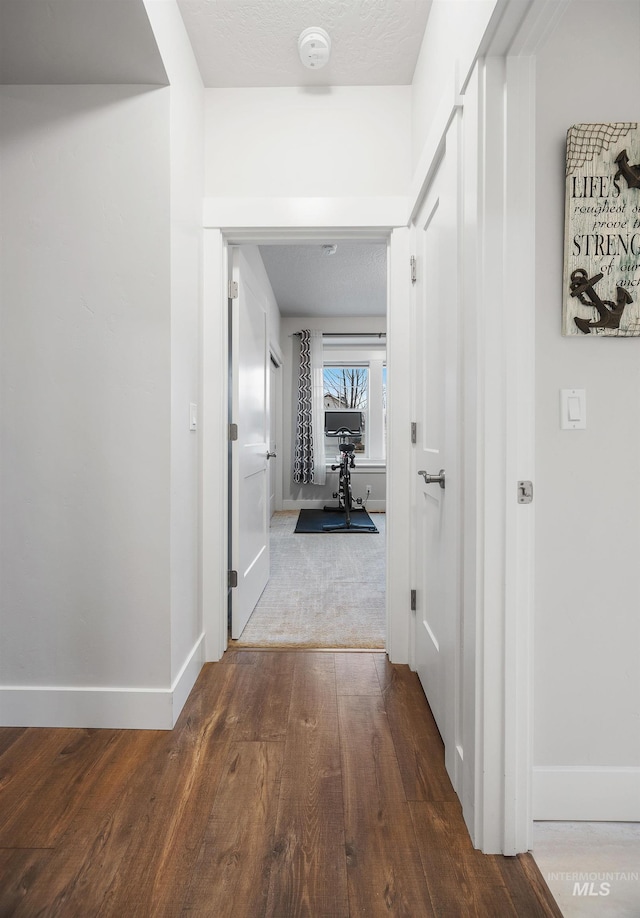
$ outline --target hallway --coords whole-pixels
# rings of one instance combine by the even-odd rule
[[[0,731],[0,813],[0,916],[188,916],[344,918],[357,915],[460,916],[529,918],[560,915],[530,855],[509,858],[485,856],[471,848],[458,803],[444,770],[442,745],[416,677],[406,666],[391,665],[382,653],[230,651],[220,663],[205,666],[173,732],[5,728]]]

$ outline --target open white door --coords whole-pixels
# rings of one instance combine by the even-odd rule
[[[459,547],[458,404],[458,252],[456,119],[447,133],[445,152],[415,221],[417,270],[416,291],[416,324],[414,341],[415,401],[417,428],[414,475],[415,494],[414,509],[416,600],[415,662],[417,671],[444,743],[447,769],[456,791],[460,788],[458,766],[462,751],[456,740],[457,729],[459,633]]]
[[[237,285],[237,296],[232,301],[232,420],[237,424],[238,436],[232,447],[231,478],[231,504],[232,568],[237,574],[237,588],[232,590],[231,636],[235,639],[240,637],[267,583],[269,576],[269,484],[268,463],[269,441],[269,383],[266,310],[259,286],[241,249],[236,247],[233,251],[232,278]]]

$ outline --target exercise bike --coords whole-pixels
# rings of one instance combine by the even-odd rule
[[[371,523],[358,523],[353,521],[351,515],[353,502],[350,470],[355,467],[355,460],[354,456],[355,444],[346,442],[346,437],[357,440],[361,439],[361,434],[344,426],[328,435],[342,437],[342,441],[338,445],[340,456],[340,463],[330,465],[333,471],[339,470],[339,477],[338,490],[334,497],[338,497],[338,507],[325,506],[324,510],[328,512],[343,512],[345,516],[344,522],[339,524],[329,524],[323,525],[323,530],[329,532],[346,530],[376,532],[376,527]]]

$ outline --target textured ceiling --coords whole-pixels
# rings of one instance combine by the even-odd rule
[[[282,316],[381,316],[386,314],[387,290],[386,263],[386,244],[379,243],[338,242],[335,255],[325,255],[321,245],[262,245],[260,251]]]
[[[0,0],[0,82],[6,84],[167,84],[168,80],[142,0]]]
[[[432,0],[177,0],[206,86],[211,87],[365,85],[407,85],[411,82]],[[150,27],[143,0],[0,0],[0,82],[7,84],[167,84],[166,74]],[[310,26],[321,26],[330,33],[333,48],[328,66],[319,71],[307,70],[298,59],[297,42],[300,31]]]
[[[206,86],[211,87],[320,86],[327,85],[407,85],[411,83],[432,0],[177,0]],[[330,62],[320,71],[307,70],[298,57],[297,43],[301,30],[311,26],[320,26],[329,33],[332,43]]]

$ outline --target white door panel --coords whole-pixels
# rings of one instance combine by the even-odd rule
[[[458,616],[459,541],[457,464],[458,438],[457,378],[458,374],[457,343],[458,279],[456,121],[449,130],[443,158],[416,220],[417,271],[414,355],[416,389],[417,441],[415,451],[415,510],[417,601],[415,652],[417,671],[444,742],[447,768],[456,788],[456,753],[459,633]],[[427,483],[419,471],[437,476],[443,469],[445,474],[445,489],[437,483]]]
[[[269,578],[269,482],[267,458],[269,435],[267,343],[266,312],[264,301],[250,266],[240,248],[233,250],[233,279],[238,285],[238,297],[233,301],[232,318],[232,416],[238,427],[238,439],[232,446],[232,565],[238,576],[237,588],[232,591],[232,638],[239,638]]]

